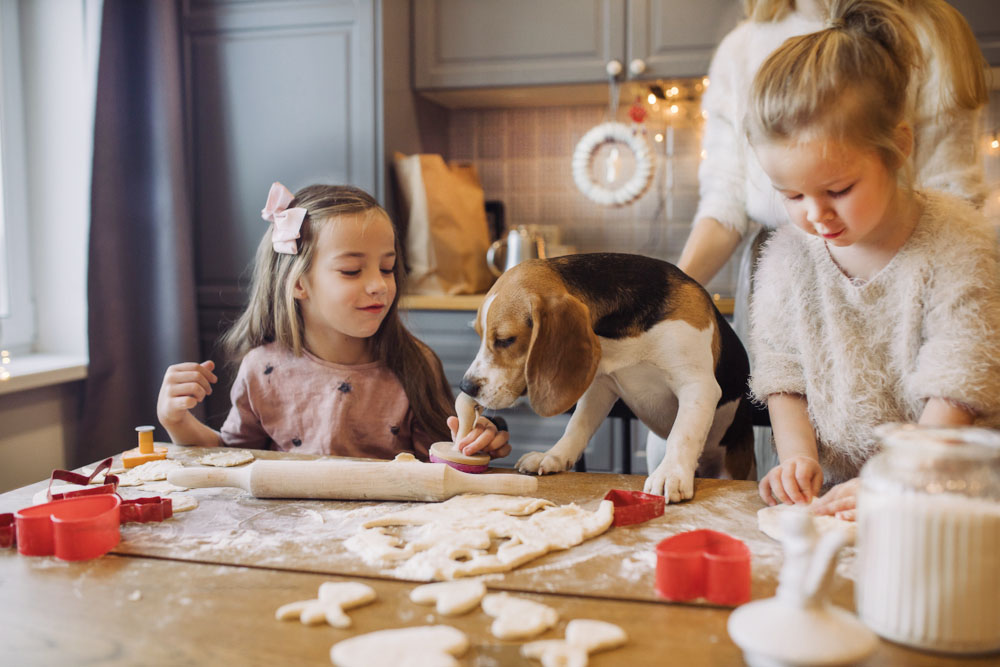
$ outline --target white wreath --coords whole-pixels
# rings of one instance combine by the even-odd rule
[[[602,205],[622,205],[627,204],[641,196],[649,186],[653,175],[653,164],[651,151],[645,139],[625,124],[616,122],[607,122],[594,127],[583,136],[575,148],[572,160],[572,166],[574,181],[581,192],[590,199]],[[609,189],[595,182],[592,175],[591,164],[594,153],[606,142],[615,142],[624,144],[632,153],[635,161],[635,169],[631,178],[616,189]]]

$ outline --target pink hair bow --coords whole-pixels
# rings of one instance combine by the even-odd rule
[[[300,236],[300,227],[308,210],[298,207],[288,208],[288,204],[294,199],[294,195],[284,186],[279,182],[274,182],[271,186],[265,206],[262,210],[262,218],[274,224],[272,235],[272,243],[274,251],[283,254],[297,254],[297,246],[296,241]]]

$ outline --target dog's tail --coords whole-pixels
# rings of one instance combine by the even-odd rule
[[[741,398],[733,419],[720,441],[720,445],[725,447],[725,468],[732,480],[756,480],[756,472],[754,446],[753,419],[753,408],[748,397],[744,394]]]

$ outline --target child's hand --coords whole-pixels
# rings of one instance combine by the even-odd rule
[[[832,515],[844,520],[855,521],[857,517],[856,501],[860,482],[859,478],[855,478],[846,482],[834,486],[811,506],[812,513],[819,515]]]
[[[218,381],[213,371],[215,366],[213,361],[209,360],[201,363],[187,362],[168,367],[161,386],[157,402],[157,415],[161,424],[168,429],[179,424],[189,415],[188,411],[202,401],[207,395],[212,393],[212,384]]]
[[[493,417],[493,420],[480,416],[470,432],[460,442],[456,442],[457,448],[465,455],[473,455],[480,452],[489,454],[491,458],[502,458],[510,454],[509,435],[505,421],[502,417]],[[454,441],[459,422],[457,417],[448,417],[447,422]]]
[[[774,505],[780,503],[792,504],[799,503],[809,503],[813,497],[817,495],[822,485],[822,470],[818,461],[810,457],[800,455],[791,457],[778,466],[770,470],[759,483],[759,490],[761,498],[769,505]]]

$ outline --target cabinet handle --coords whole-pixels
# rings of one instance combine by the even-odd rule
[[[606,71],[608,75],[612,77],[616,77],[620,75],[623,71],[623,67],[621,62],[617,60],[610,60],[606,65]]]
[[[645,62],[641,59],[636,59],[632,60],[629,64],[629,71],[633,76],[637,76],[642,74],[646,71],[647,67]]]

